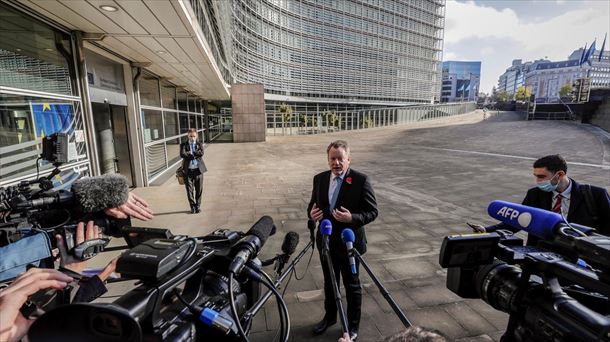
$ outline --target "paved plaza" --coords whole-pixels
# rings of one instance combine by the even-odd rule
[[[506,111],[483,122],[480,110],[444,121],[410,126],[399,126],[307,136],[269,137],[265,143],[210,144],[204,157],[209,170],[205,175],[202,214],[190,215],[184,189],[172,178],[160,186],[133,190],[150,202],[157,215],[152,221],[133,225],[170,228],[176,234],[204,235],[218,228],[246,230],[262,215],[271,215],[280,231],[265,244],[261,257],[269,257],[279,253],[284,234],[289,231],[301,233],[298,251],[308,242],[306,209],[311,193],[313,175],[327,169],[325,150],[331,140],[346,139],[352,147],[352,167],[371,176],[379,207],[379,218],[367,227],[368,251],[365,258],[413,323],[439,330],[455,341],[498,341],[507,322],[507,315],[495,310],[480,300],[464,300],[445,288],[446,271],[438,265],[438,253],[444,235],[468,232],[465,221],[490,224],[495,222],[485,213],[489,202],[496,199],[520,202],[533,181],[531,166],[536,157],[559,152],[569,161],[568,174],[577,180],[610,188],[610,139],[598,128],[573,122],[543,121],[524,121],[521,114]],[[336,341],[341,332],[338,323],[318,338],[311,335],[312,326],[323,317],[322,272],[317,250],[307,271],[307,256],[298,264],[297,271],[304,279],[291,281],[285,296],[292,324],[292,341]],[[401,329],[402,325],[361,267],[361,278],[364,284],[363,313],[360,330],[360,341],[379,341]],[[271,300],[256,318],[250,341],[272,341],[279,323],[276,304]]]

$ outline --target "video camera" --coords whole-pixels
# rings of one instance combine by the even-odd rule
[[[494,201],[489,205],[488,214],[516,229],[524,230],[540,238],[537,246],[523,246],[523,240],[509,231],[500,230],[488,233],[456,235],[445,237],[440,251],[439,262],[442,267],[447,268],[447,288],[463,298],[480,298],[493,307],[510,315],[503,341],[610,341],[610,238],[594,233],[594,229],[569,223],[559,214],[510,202]]]
[[[78,180],[70,191],[54,189],[53,178],[61,172],[58,166],[67,161],[67,152],[68,136],[64,133],[57,133],[43,138],[43,151],[40,158],[56,166],[49,175],[33,180],[22,181],[16,185],[0,188],[0,248],[6,247],[19,241],[23,242],[20,248],[43,249],[48,251],[38,253],[45,267],[52,267],[52,261],[50,257],[50,250],[55,247],[55,235],[60,234],[65,237],[68,253],[79,259],[85,260],[101,252],[110,240],[106,238],[90,240],[77,246],[73,244],[73,237],[78,222],[92,221],[108,236],[122,236],[122,226],[131,226],[130,219],[111,219],[103,213],[103,209],[113,207],[127,199],[129,189],[125,180],[121,176],[111,175],[99,177],[91,177],[86,180]],[[49,238],[44,240],[38,239],[39,244],[30,246],[25,243],[25,239],[40,233],[46,233]],[[13,272],[2,273],[12,265],[0,265],[0,281],[8,280]],[[8,248],[1,251],[4,260],[10,252]],[[35,260],[38,266],[40,260]]]
[[[269,277],[260,268],[261,263],[257,256],[267,238],[276,231],[271,218],[264,215],[246,234],[222,229],[202,237],[175,236],[165,229],[143,228],[126,228],[132,241],[127,242],[135,246],[123,254],[117,262],[117,270],[123,278],[139,280],[139,286],[122,295],[112,303],[83,303],[60,306],[49,311],[36,320],[28,333],[29,341],[177,341],[245,341],[254,316],[270,296],[261,296],[260,285],[264,285],[274,294],[281,309],[280,314],[282,341],[287,341],[289,333],[289,318],[285,303]],[[310,246],[310,242],[285,272],[292,272],[295,265]]]

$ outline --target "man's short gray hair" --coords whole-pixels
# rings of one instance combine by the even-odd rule
[[[327,156],[331,149],[332,148],[336,148],[334,149],[343,148],[346,152],[348,156],[350,153],[350,149],[348,145],[347,141],[343,140],[337,140],[330,143],[327,148]]]

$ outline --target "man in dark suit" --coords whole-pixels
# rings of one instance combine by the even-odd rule
[[[366,251],[366,240],[364,226],[376,219],[378,212],[374,192],[368,177],[364,174],[349,168],[351,160],[350,152],[347,142],[338,139],[327,147],[327,156],[330,170],[318,174],[314,177],[312,194],[308,209],[308,216],[318,222],[324,219],[330,219],[333,228],[329,241],[330,255],[337,284],[342,276],[347,298],[347,316],[351,341],[357,340],[361,311],[362,291],[358,274],[352,274],[350,267],[346,248],[341,239],[341,233],[343,229],[350,228],[354,231],[356,238],[353,246],[363,255]],[[334,299],[334,292],[332,287],[330,270],[322,258],[322,238],[319,228],[315,239],[320,255],[324,277],[325,309],[325,317],[313,328],[314,335],[322,334],[328,327],[336,323],[337,308]]]
[[[568,222],[579,224],[594,228],[601,234],[610,236],[610,198],[606,189],[586,184],[580,184],[567,176],[567,164],[564,158],[559,155],[549,155],[536,160],[533,166],[533,174],[536,180],[537,186],[528,190],[522,204],[559,213],[566,217]],[[491,231],[499,229],[515,230],[514,228],[502,223],[486,228],[476,224],[473,228],[477,231]],[[539,239],[533,236],[528,236],[528,245],[536,245]]]
[[[180,154],[183,160],[182,165],[185,178],[185,185],[187,196],[191,209],[191,213],[199,213],[200,209],[203,183],[203,173],[208,171],[202,158],[204,153],[202,144],[197,139],[198,135],[196,129],[192,128],[188,130],[188,140],[180,145]]]

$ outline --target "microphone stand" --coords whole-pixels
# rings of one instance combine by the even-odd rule
[[[328,235],[323,235],[323,245],[322,254],[323,258],[326,263],[329,270],[331,283],[333,288],[333,293],[338,312],[344,334],[349,332],[348,324],[345,312],[342,305],[341,298],[341,294],[338,286],[330,256],[329,248]]]
[[[296,265],[305,254],[309,248],[313,246],[313,242],[310,241],[303,249],[293,260],[280,276],[277,279],[273,285],[274,287],[278,288],[286,278],[294,269]],[[267,290],[267,292],[255,302],[251,308],[243,315],[245,321],[249,322],[262,308],[266,303],[272,294],[271,290]]]
[[[412,327],[412,323],[408,319],[396,302],[387,290],[379,280],[373,273],[368,264],[364,260],[358,251],[354,248],[352,251],[361,264],[362,264],[366,271],[372,279],[383,296],[406,328]]]

